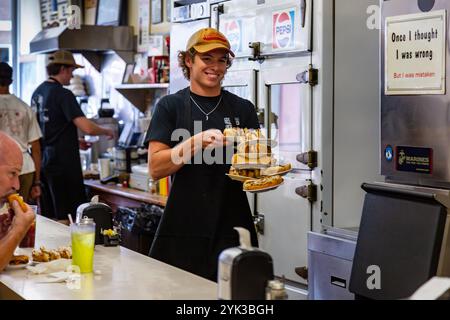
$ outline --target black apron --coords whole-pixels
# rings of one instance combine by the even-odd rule
[[[41,172],[42,191],[41,202],[41,211],[45,216],[62,220],[67,218],[70,213],[75,220],[76,210],[79,205],[87,201],[83,177],[79,152],[78,147],[74,150],[72,145],[61,139],[62,134],[64,130],[68,130],[71,123],[69,122],[65,128],[58,134],[53,136],[45,141],[41,139],[41,151],[42,155]],[[62,86],[63,85],[54,78],[50,77],[53,81]]]
[[[225,174],[229,171],[230,165],[212,164],[214,165],[203,164],[185,164],[174,176],[172,187],[166,207],[150,251],[150,256],[154,258],[216,282],[217,280],[218,255],[225,249],[239,245],[239,237],[233,227],[243,227],[250,231],[253,246],[257,246],[257,237],[250,209],[246,195],[242,190],[242,183],[230,180]],[[183,127],[193,135],[193,124],[191,112],[190,91],[188,87],[183,93],[184,101],[184,112]],[[235,119],[227,100],[227,94],[225,90],[222,105],[229,119]],[[204,130],[210,129],[204,120],[203,125]]]

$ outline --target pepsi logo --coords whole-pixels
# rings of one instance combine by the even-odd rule
[[[294,16],[295,12],[291,11],[287,12],[286,11],[274,14],[273,17],[274,24],[273,25],[273,48],[275,49],[292,47],[293,43],[294,29]]]
[[[241,49],[241,21],[234,20],[226,24],[226,34],[231,46],[231,50],[235,52],[239,52]]]

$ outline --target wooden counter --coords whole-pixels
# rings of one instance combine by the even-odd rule
[[[108,299],[127,300],[135,299],[144,300],[150,299],[171,300],[196,300],[200,299],[211,300],[217,299],[217,284],[213,282],[184,271],[122,247],[105,247],[98,244],[95,248],[94,261],[95,274],[81,274],[80,288],[74,289],[64,283],[38,283],[45,276],[31,274],[27,269],[7,270],[0,273],[0,299],[65,300],[104,300]],[[36,247],[43,245],[50,249],[70,244],[70,232],[69,227],[55,222],[39,215],[37,221]]]
[[[164,207],[167,201],[167,197],[150,194],[150,193],[133,189],[120,187],[115,184],[106,184],[108,185],[101,184],[99,180],[85,180],[84,183],[89,190],[88,194],[90,198],[95,195],[100,195],[100,201],[110,205],[114,212],[116,211],[118,206],[139,207],[141,203],[155,204]]]

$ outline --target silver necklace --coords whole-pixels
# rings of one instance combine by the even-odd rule
[[[223,95],[221,95],[219,100],[215,107],[209,112],[207,113],[202,109],[198,103],[194,100],[192,96],[190,96],[190,98],[192,101],[197,107],[206,117],[206,121],[210,120],[209,119],[209,115],[213,113],[219,106],[222,100]]]

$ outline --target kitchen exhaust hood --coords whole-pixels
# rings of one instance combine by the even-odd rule
[[[70,29],[66,26],[59,27],[42,30],[34,37],[30,43],[30,53],[50,53],[59,50],[67,50],[76,53],[80,53],[100,72],[105,54],[114,52],[126,62],[130,63],[134,61],[135,45],[133,27],[127,26],[108,26],[84,25],[79,29]]]

